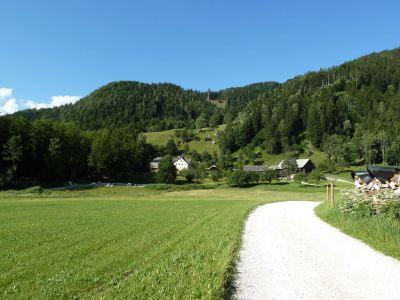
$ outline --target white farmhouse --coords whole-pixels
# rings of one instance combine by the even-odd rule
[[[173,157],[173,162],[177,170],[180,171],[184,170],[189,169],[192,167],[192,160],[184,157],[182,156],[176,156],[178,157]],[[154,159],[153,159],[150,164],[150,171],[152,172],[156,172],[158,171],[159,163],[161,162],[162,158],[163,157],[158,157]]]
[[[192,164],[192,160],[181,156],[178,156],[173,158],[173,162],[175,166],[178,171],[186,170],[190,168],[191,168]]]

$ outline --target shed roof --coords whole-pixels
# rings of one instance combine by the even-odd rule
[[[162,157],[157,157],[153,159],[152,162],[160,162],[162,159]]]
[[[297,166],[299,169],[304,168],[307,163],[312,161],[309,159],[296,159]],[[283,162],[286,160],[282,160],[276,167],[276,169],[283,169]]]
[[[243,167],[243,171],[252,172],[262,172],[266,170],[268,168],[265,166],[250,165],[246,165]]]

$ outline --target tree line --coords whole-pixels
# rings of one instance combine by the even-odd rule
[[[8,186],[21,180],[32,179],[44,182],[60,182],[72,180],[90,180],[106,178],[118,179],[131,177],[136,173],[147,171],[149,162],[155,154],[155,148],[147,143],[143,134],[136,131],[122,128],[114,129],[103,129],[95,131],[82,131],[76,124],[69,122],[59,122],[43,119],[30,122],[21,117],[8,116],[0,118],[0,187]]]
[[[269,153],[274,154],[285,152],[304,152],[307,140],[316,148],[324,151],[330,159],[322,164],[327,168],[333,168],[337,165],[345,165],[363,162],[367,164],[380,163],[398,165],[400,150],[400,121],[398,117],[400,112],[400,50],[396,49],[367,56],[331,69],[308,73],[290,80],[250,102],[245,110],[246,114],[239,122],[228,124],[227,129],[221,140],[221,149],[223,153],[231,153],[242,148],[259,146]]]

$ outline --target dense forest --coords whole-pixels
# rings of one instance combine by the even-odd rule
[[[130,128],[141,131],[159,131],[177,128],[195,128],[197,119],[202,124],[201,120],[217,119],[220,125],[223,120],[223,111],[208,101],[208,93],[184,89],[172,84],[148,84],[130,81],[123,81],[108,84],[98,89],[75,104],[48,109],[35,109],[27,110],[17,113],[30,121],[45,118],[52,120],[73,122],[79,125],[84,130],[94,130],[104,128]],[[273,89],[277,85],[272,83],[258,84],[247,87],[230,89],[215,93],[211,93],[211,97],[222,99],[228,103],[226,111],[230,111],[235,115],[245,107],[250,100],[256,99],[259,93]]]
[[[125,129],[103,129],[96,131],[81,131],[78,126],[73,123],[43,119],[30,122],[21,117],[15,116],[0,117],[0,187],[7,186],[21,180],[33,179],[42,182],[60,183],[72,180],[91,180],[107,178],[116,179],[125,179],[132,178],[135,174],[148,171],[148,164],[155,154],[156,149],[147,143],[143,135],[138,132]]]
[[[220,139],[221,157],[220,165],[224,166],[224,157],[231,158],[233,153],[239,149],[253,151],[256,147],[272,154],[287,152],[301,154],[310,145],[325,152],[329,159],[319,167],[331,170],[340,165],[380,163],[400,165],[400,48],[368,55],[332,68],[306,73],[281,84],[269,82],[218,91],[201,92],[183,89],[173,84],[147,84],[136,82],[114,82],[100,88],[74,104],[50,109],[28,110],[0,118],[0,179],[5,182],[20,177],[44,180],[61,180],[96,177],[125,178],[139,172],[147,171],[149,160],[155,155],[166,154],[147,143],[140,132],[182,128],[191,129],[228,124]],[[224,108],[213,104],[210,100],[226,102]]]
[[[308,73],[290,80],[250,102],[246,108],[247,118],[238,125],[229,124],[221,144],[222,152],[233,152],[240,148],[258,145],[270,153],[278,153],[290,151],[301,151],[307,141],[311,142],[314,147],[322,149],[330,159],[329,164],[352,163],[362,160],[366,163],[387,163],[397,165],[400,160],[400,49],[375,53],[333,68]]]

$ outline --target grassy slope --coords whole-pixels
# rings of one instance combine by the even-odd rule
[[[225,129],[226,125],[224,124],[213,130],[209,129],[205,129],[197,135],[200,139],[199,141],[192,141],[188,143],[190,150],[195,150],[201,153],[205,151],[212,153],[215,151],[219,154],[220,148],[219,150],[218,140],[215,134]],[[175,136],[175,130],[166,130],[168,131],[154,132],[150,132],[144,133],[146,137],[148,142],[155,145],[166,145],[169,139],[174,139],[177,144],[178,140]],[[205,141],[205,136],[210,135],[212,139],[216,141],[215,145],[210,141]],[[180,145],[179,148],[183,150],[184,145]],[[195,133],[200,130],[194,130]]]
[[[259,147],[255,147],[255,151],[260,151],[262,154],[262,160],[269,166],[278,164],[283,160],[293,157],[294,153],[290,152],[286,152],[278,154],[271,154],[267,153]],[[309,149],[304,152],[299,154],[299,158],[308,158],[312,160],[314,164],[318,166],[323,160],[327,159],[327,155],[319,150],[314,148],[308,145]]]
[[[154,299],[169,298],[203,298],[214,299],[223,296],[227,279],[239,245],[243,224],[249,210],[261,203],[291,199],[305,199],[320,200],[323,194],[321,189],[297,188],[297,184],[264,186],[247,189],[227,189],[176,191],[171,192],[155,191],[145,188],[118,187],[81,191],[60,191],[37,195],[8,192],[0,192],[0,250],[2,257],[0,268],[0,297],[37,298],[85,298],[90,297],[125,298],[129,297]]]
[[[361,240],[375,249],[387,255],[400,259],[400,222],[380,217],[360,217],[355,215],[343,213],[336,208],[332,208],[328,204],[324,203],[316,208],[317,215],[323,220],[347,234]]]
[[[197,135],[200,139],[200,141],[192,141],[188,143],[190,150],[195,150],[200,153],[206,151],[210,153],[216,152],[219,153],[220,149],[218,143],[218,138],[214,135],[224,130],[227,124],[224,124],[213,130],[204,129],[206,131],[201,132]],[[148,142],[155,145],[166,145],[169,139],[174,139],[177,144],[178,140],[175,136],[175,130],[166,130],[168,131],[154,132],[150,132],[144,133],[146,137]],[[262,154],[262,160],[268,165],[274,165],[278,164],[282,160],[290,158],[293,154],[288,152],[279,154],[269,154],[267,153],[259,147],[255,147],[255,152],[260,151]],[[307,155],[306,153],[300,154],[299,158],[309,158],[317,165],[325,159],[327,159],[327,155],[315,148],[309,146],[309,148],[311,155]],[[205,141],[205,136],[210,135],[217,143],[213,145],[211,141]],[[184,145],[180,145],[179,147],[182,151],[184,149]]]

